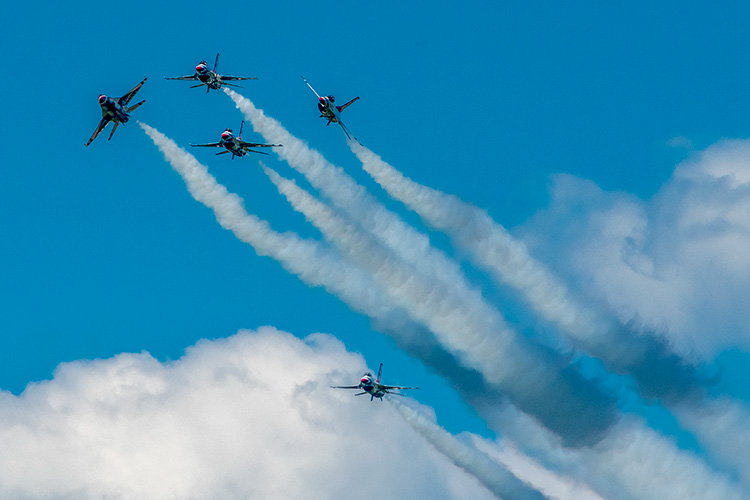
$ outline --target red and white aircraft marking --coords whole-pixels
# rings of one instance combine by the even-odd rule
[[[194,74],[180,77],[164,77],[168,80],[177,80],[198,81],[202,82],[189,88],[195,88],[207,85],[207,93],[212,89],[218,90],[224,85],[234,87],[243,88],[238,85],[227,83],[227,81],[248,80],[256,80],[258,77],[243,77],[220,75],[216,71],[219,55],[217,52],[214,68],[210,69],[206,61],[201,61],[196,67]]]
[[[354,395],[357,396],[367,394],[371,394],[371,402],[374,398],[378,398],[382,401],[383,396],[386,394],[403,395],[397,392],[391,392],[394,390],[399,390],[418,389],[418,387],[410,387],[385,385],[380,382],[383,364],[381,362],[378,372],[377,378],[375,380],[370,372],[366,372],[362,377],[359,384],[354,386],[331,386],[332,388],[343,389],[360,389],[364,391]]]

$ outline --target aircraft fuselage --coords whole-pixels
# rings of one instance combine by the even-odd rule
[[[196,74],[198,78],[202,83],[207,85],[210,89],[214,89],[218,90],[221,86],[222,83],[218,77],[217,73],[209,68],[206,62],[202,61],[196,68]]]
[[[319,98],[318,108],[322,116],[329,119],[331,121],[336,123],[339,122],[340,114],[339,109],[334,105],[335,97],[331,95],[327,96],[323,96]]]
[[[234,155],[239,156],[244,156],[247,152],[239,143],[238,139],[230,132],[232,131],[226,130],[221,136],[220,145],[229,151]]]
[[[104,96],[100,96],[99,100],[102,111],[102,116],[105,117],[109,116],[115,122],[125,123],[129,120],[129,116],[125,111],[121,104],[117,100]]]
[[[380,383],[374,380],[371,375],[365,374],[360,381],[359,387],[364,391],[372,396],[372,397],[381,399],[387,392]]]

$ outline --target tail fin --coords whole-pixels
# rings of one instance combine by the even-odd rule
[[[145,99],[141,101],[132,106],[128,107],[126,110],[127,113],[129,113],[136,109],[137,108],[145,102]]]
[[[243,127],[244,127],[244,119],[241,123],[240,132],[239,130],[238,140],[241,140]]]
[[[214,66],[213,71],[216,72],[217,64],[218,66],[219,53],[217,53]]]
[[[119,124],[119,122],[113,120],[114,124],[113,128],[109,136],[108,140],[111,140],[112,137]]]
[[[382,370],[383,364],[381,363],[378,371],[378,375],[376,381],[376,382],[380,383]]]

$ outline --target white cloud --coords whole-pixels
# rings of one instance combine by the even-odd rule
[[[662,330],[682,353],[708,359],[727,347],[750,348],[747,326],[750,322],[750,311],[745,300],[750,293],[750,196],[750,141],[723,141],[697,154],[677,168],[673,176],[652,199],[644,201],[623,193],[605,192],[591,182],[564,175],[554,178],[551,204],[523,228],[523,237],[535,251],[593,300],[601,296],[623,320],[635,319]]]
[[[471,439],[476,447],[502,464],[524,481],[532,485],[540,491],[558,500],[605,500],[585,485],[546,469],[533,459],[521,453],[512,443],[505,441],[494,443],[475,435],[471,435]]]
[[[572,478],[588,486],[605,498],[624,500],[730,500],[739,500],[747,498],[747,491],[726,474],[718,473],[699,457],[691,452],[679,449],[672,440],[647,427],[644,421],[632,415],[626,415],[594,446],[575,449],[560,446],[559,440],[527,417],[511,408],[496,412],[489,420],[494,428],[502,428],[508,437],[525,453],[536,458],[545,467],[563,476]],[[517,473],[523,479],[525,474]]]
[[[331,383],[348,382],[365,368],[361,358],[345,351],[341,343],[329,335],[316,334],[304,340],[266,326],[255,332],[242,332],[227,339],[200,342],[177,361],[162,364],[146,353],[119,355],[110,359],[60,364],[52,380],[31,384],[22,395],[0,394],[0,498],[150,499],[279,498],[492,498],[477,482],[435,451],[389,405],[352,398],[350,394],[329,389]]]

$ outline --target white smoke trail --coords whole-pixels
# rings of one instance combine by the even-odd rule
[[[401,314],[362,270],[342,259],[333,251],[313,240],[304,240],[292,233],[279,233],[273,230],[267,222],[247,213],[239,196],[230,192],[210,175],[207,168],[165,136],[152,127],[139,122],[139,124],[185,181],[188,190],[195,199],[213,210],[218,222],[226,229],[231,230],[238,239],[252,246],[259,255],[272,257],[281,263],[286,270],[298,276],[307,284],[313,286],[322,286],[331,293],[339,297],[355,310],[389,325],[402,325],[398,318]]]
[[[193,197],[214,211],[218,222],[225,228],[231,230],[238,239],[253,246],[258,254],[272,257],[281,263],[286,270],[297,275],[308,284],[314,286],[320,285],[355,309],[387,327],[390,333],[398,340],[409,342],[403,335],[416,327],[401,317],[400,313],[381,292],[379,287],[359,269],[316,242],[301,239],[293,234],[280,234],[272,230],[267,223],[247,213],[240,198],[235,193],[230,193],[209,174],[207,168],[165,136],[152,127],[139,122],[140,126],[154,142],[175,170],[181,175]]]
[[[487,382],[497,387],[520,409],[533,415],[572,444],[580,440],[591,442],[612,423],[615,411],[611,401],[592,386],[569,370],[563,375],[561,363],[549,354],[519,340],[493,308],[478,308],[477,303],[455,293],[429,275],[418,273],[368,233],[290,181],[264,166],[264,170],[297,211],[303,213],[341,253],[367,271],[395,302],[405,309],[413,319],[427,326],[435,335],[440,344],[464,366],[478,371]],[[584,419],[588,425],[581,426]]]
[[[635,332],[626,325],[618,325],[612,318],[605,318],[572,299],[565,286],[542,265],[531,257],[524,244],[515,239],[484,211],[455,197],[421,185],[407,178],[373,152],[358,143],[349,144],[369,174],[391,195],[419,214],[428,224],[449,234],[457,245],[473,256],[474,260],[490,271],[498,282],[503,282],[521,291],[537,313],[549,321],[555,322],[583,348],[603,360],[606,367],[615,372],[631,374],[639,385],[640,393],[646,397],[661,399],[679,420],[719,462],[737,471],[744,484],[750,488],[750,455],[739,451],[750,446],[750,436],[746,431],[750,422],[750,412],[737,402],[712,400],[696,387],[702,382],[695,370],[672,352],[666,344],[656,337],[643,332]]]
[[[388,210],[362,186],[358,184],[341,168],[330,163],[318,152],[308,147],[306,143],[292,135],[276,120],[267,116],[248,99],[229,89],[225,90],[252,125],[255,131],[261,134],[266,140],[284,144],[284,148],[275,152],[291,166],[306,177],[307,181],[353,220],[377,237],[380,241],[398,253],[401,259],[411,264],[414,268],[439,280],[459,294],[487,309],[491,306],[485,304],[480,292],[468,283],[458,264],[430,244],[428,237],[407,224],[396,214]]]
[[[393,197],[418,214],[428,225],[449,235],[456,246],[466,252],[475,262],[488,271],[496,282],[508,285],[519,291],[534,311],[547,321],[556,324],[576,347],[601,359],[609,370],[619,374],[629,374],[634,377],[643,396],[665,400],[678,400],[694,392],[701,381],[694,367],[675,355],[663,339],[644,331],[636,331],[631,325],[623,325],[611,317],[605,316],[582,304],[575,299],[564,284],[543,265],[532,257],[523,243],[512,237],[506,229],[491,218],[487,212],[456,197],[419,184],[407,178],[377,155],[357,142],[351,141],[349,146],[362,163],[365,170]]]
[[[728,398],[723,398],[682,405],[678,405],[673,409],[681,424],[694,433],[701,445],[705,447],[721,463],[734,469],[745,487],[750,489],[750,411],[739,403]]]
[[[479,370],[490,383],[501,384],[514,374],[511,364],[497,362],[497,356],[508,351],[512,341],[505,325],[491,315],[470,309],[470,305],[459,301],[440,288],[439,284],[427,282],[428,277],[417,276],[397,258],[378,245],[377,241],[368,234],[299,187],[292,181],[281,177],[274,171],[264,166],[264,170],[282,194],[284,194],[296,210],[302,213],[347,257],[366,269],[394,300],[412,314],[416,320],[425,324],[437,335],[439,340],[467,366]]]
[[[560,446],[557,439],[534,422],[511,408],[506,408],[489,417],[489,426],[503,429],[504,436],[513,441],[524,453],[538,458],[546,468],[558,471],[588,485],[604,497],[622,500],[739,500],[750,498],[750,492],[726,476],[711,469],[706,462],[690,452],[678,449],[673,442],[647,427],[640,418],[633,416],[623,417],[601,441],[592,447],[573,449]]]
[[[344,300],[351,300],[372,317],[389,321],[394,310],[393,306],[379,294],[378,289],[365,275],[322,247],[303,242],[295,235],[280,235],[271,231],[267,224],[247,214],[239,197],[228,192],[209,175],[206,168],[164,136],[148,126],[140,124],[162,151],[175,169],[182,175],[191,193],[195,198],[214,210],[218,221],[225,227],[232,230],[242,241],[253,242],[259,254],[273,256],[281,261],[285,268],[298,275],[310,285],[323,285]],[[481,414],[490,415],[497,409],[497,401],[475,394],[488,408],[482,408],[481,404],[476,405]],[[612,466],[605,471],[604,478],[612,475],[618,478],[616,484],[628,483],[620,477],[624,474],[616,467]],[[727,489],[725,482],[721,478],[714,480],[716,488],[726,490],[728,498],[735,498],[731,488]],[[540,430],[520,435],[528,441],[537,442]],[[638,481],[638,486],[654,480],[647,467],[643,472],[645,478]],[[573,399],[565,394],[559,399],[562,405],[571,406]],[[668,487],[674,491],[682,491],[679,484],[669,480]],[[359,274],[362,279],[355,279],[355,290],[350,289],[350,278]],[[553,398],[548,402],[553,412],[557,410],[557,401]],[[582,420],[592,408],[582,407],[580,415]],[[569,458],[562,463],[570,468],[573,460]],[[576,457],[571,451],[560,448],[566,454]],[[662,471],[654,469],[656,476],[663,475]],[[495,428],[499,431],[508,421]],[[622,441],[627,443],[633,440],[628,437]],[[341,272],[341,268],[347,268],[348,272]],[[304,269],[308,265],[313,269]],[[605,482],[609,479],[598,479]],[[664,459],[663,453],[659,458]]]
[[[448,233],[459,246],[490,272],[497,281],[518,289],[537,313],[548,321],[555,323],[582,349],[602,359],[611,371],[632,375],[638,384],[641,394],[649,398],[659,398],[666,402],[678,401],[694,391],[699,381],[694,368],[673,354],[662,340],[645,332],[638,332],[577,302],[562,283],[543,265],[532,258],[524,244],[513,238],[507,230],[491,219],[487,213],[454,197],[413,183],[354,140],[348,143],[368,171],[394,198],[399,199],[421,215],[429,225]],[[328,163],[324,157],[288,132],[279,122],[267,116],[247,99],[227,89],[228,94],[257,131],[268,141],[285,143],[285,149],[278,154],[334,203],[412,266],[411,271],[425,276],[430,274],[445,287],[475,306],[477,313],[489,318],[495,316],[505,329],[504,321],[465,280],[458,266],[432,247],[426,237],[409,226],[379,203],[340,168]],[[419,320],[435,329],[428,316],[417,316]],[[477,332],[470,324],[464,324],[468,331]],[[349,227],[344,224],[333,229]]]
[[[550,321],[558,324],[569,333],[583,339],[590,339],[602,334],[609,325],[592,311],[575,304],[564,284],[560,282],[541,264],[531,257],[525,245],[512,237],[506,229],[492,220],[486,212],[451,195],[420,185],[406,177],[367,148],[356,142],[349,142],[350,148],[362,163],[365,171],[395,199],[399,200],[422,217],[428,225],[447,233],[459,247],[467,251],[479,263],[489,270],[498,282],[505,283],[521,291],[537,313]]]
[[[461,441],[441,427],[436,422],[425,415],[424,411],[419,411],[412,406],[417,404],[407,405],[399,402],[391,397],[390,401],[409,425],[418,432],[437,450],[448,458],[456,465],[469,473],[498,498],[504,500],[543,500],[549,498],[534,488],[520,480],[503,466],[492,460],[483,453],[472,446]]]
[[[556,377],[548,368],[553,364],[558,371],[565,363],[546,352],[529,357],[529,350],[538,350],[536,346],[526,348],[495,308],[488,304],[477,290],[470,286],[456,263],[431,246],[426,236],[413,229],[379,203],[340,168],[329,163],[319,152],[312,150],[302,141],[293,136],[277,121],[267,116],[249,100],[228,89],[224,89],[256,130],[268,141],[284,144],[284,148],[276,152],[338,207],[397,254],[399,260],[407,262],[410,267],[410,273],[428,277],[433,289],[430,294],[444,294],[461,303],[465,310],[474,310],[470,315],[452,316],[458,319],[451,325],[444,322],[436,326],[438,316],[446,313],[446,309],[433,310],[430,317],[417,313],[418,319],[433,327],[454,328],[453,333],[464,331],[467,338],[488,338],[498,334],[514,347],[506,352],[505,359],[517,361],[513,365],[529,384],[521,389],[523,382],[519,380],[505,391],[517,391],[511,396],[517,406],[535,415],[557,432],[568,433],[567,438],[571,444],[578,439],[590,440],[613,421],[614,410],[602,395],[577,379],[575,374],[569,371],[566,375],[565,388],[542,395],[539,387],[551,388]],[[555,400],[576,392],[579,404],[567,411],[551,411],[549,400]],[[580,426],[581,409],[586,406],[600,409],[597,416],[591,416],[586,425]],[[488,359],[491,354],[476,345],[477,349],[473,356]],[[472,325],[483,322],[486,327],[480,337]],[[596,399],[596,403],[587,405],[580,401],[581,397]],[[360,266],[371,264],[368,258],[358,262]],[[496,372],[504,369],[496,366],[492,370]],[[569,408],[554,404],[555,408]],[[545,358],[545,364],[539,358]]]
[[[476,435],[471,435],[471,441],[475,448],[481,451],[491,458],[497,461],[522,480],[530,484],[543,493],[552,496],[557,500],[606,500],[586,485],[578,482],[569,477],[562,476],[545,468],[537,461],[519,451],[513,443],[506,439],[502,439],[498,442],[494,442]]]

